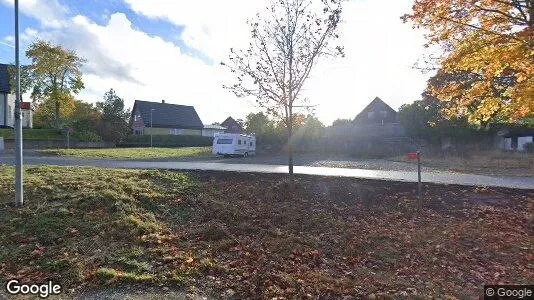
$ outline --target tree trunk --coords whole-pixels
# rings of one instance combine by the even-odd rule
[[[55,125],[56,129],[60,130],[60,104],[59,99],[56,98],[55,105]]]
[[[528,15],[529,19],[528,22],[528,26],[532,28],[533,26],[534,28],[534,0],[530,0],[528,6],[527,4],[528,10]]]
[[[288,135],[288,158],[289,178],[290,183],[289,181],[291,192],[294,188],[294,184],[293,163],[293,151],[292,130],[292,115],[291,106],[289,109]]]

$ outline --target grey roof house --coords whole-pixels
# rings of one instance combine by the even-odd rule
[[[193,106],[189,106],[166,103],[165,100],[158,102],[135,100],[130,120],[134,134],[139,134],[176,135],[201,135],[204,126]]]
[[[353,122],[357,124],[378,124],[382,125],[388,123],[398,123],[397,116],[397,112],[387,104],[383,100],[378,97],[376,97],[356,116]]]
[[[239,124],[236,120],[231,117],[229,117],[221,123],[221,127],[222,126],[226,128],[226,133],[244,133],[244,130],[241,124]]]
[[[397,116],[397,112],[382,100],[380,98],[376,97],[358,114],[350,124],[345,124],[341,126],[332,126],[327,129],[327,134],[331,136],[337,136],[349,138],[365,138],[376,139],[404,137],[404,131],[402,127],[398,122]]]

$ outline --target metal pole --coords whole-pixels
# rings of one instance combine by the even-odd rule
[[[153,145],[153,139],[152,137],[153,133],[152,122],[152,117],[154,109],[151,109],[150,118],[150,129],[151,127],[150,136],[150,146],[152,149]]]
[[[19,35],[18,0],[15,0],[15,53],[16,75],[16,94],[14,115],[15,143],[15,205],[20,208],[23,204],[23,157],[22,152],[23,148],[22,137],[21,109],[20,72],[19,49]]]

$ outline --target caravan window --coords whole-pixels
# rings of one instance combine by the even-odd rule
[[[250,145],[251,147],[253,144],[251,140]]]
[[[232,144],[232,141],[234,140],[230,139],[226,139],[222,138],[224,139],[219,139],[217,140],[217,144]]]
[[[242,140],[238,139],[238,145],[241,145],[241,141]]]

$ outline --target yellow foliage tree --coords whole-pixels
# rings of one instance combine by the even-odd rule
[[[49,42],[38,40],[31,44],[26,52],[26,56],[31,60],[31,64],[27,68],[27,78],[23,80],[25,88],[32,88],[32,97],[40,106],[45,104],[44,108],[49,109],[49,105],[53,104],[53,110],[49,111],[45,110],[49,115],[54,117],[54,128],[60,129],[62,116],[69,114],[69,107],[62,107],[66,103],[71,103],[70,111],[74,108],[73,101],[73,95],[79,93],[84,87],[81,69],[86,60],[78,56],[74,51],[66,49],[59,45],[55,45]]]
[[[496,119],[512,121],[534,116],[534,0],[416,0],[411,14],[403,16],[403,20],[413,22],[414,27],[426,29],[428,45],[440,45],[444,53],[438,60],[439,69],[438,76],[450,80],[430,80],[428,89],[434,97],[447,102],[445,113],[451,116],[466,116],[471,123],[486,124]]]
[[[34,116],[34,126],[38,128],[42,127],[47,128],[51,128],[56,126],[56,108],[58,103],[61,108],[59,111],[59,119],[64,120],[69,119],[72,115],[76,107],[75,99],[70,95],[63,93],[58,95],[54,98],[49,97],[45,98],[36,105]]]

